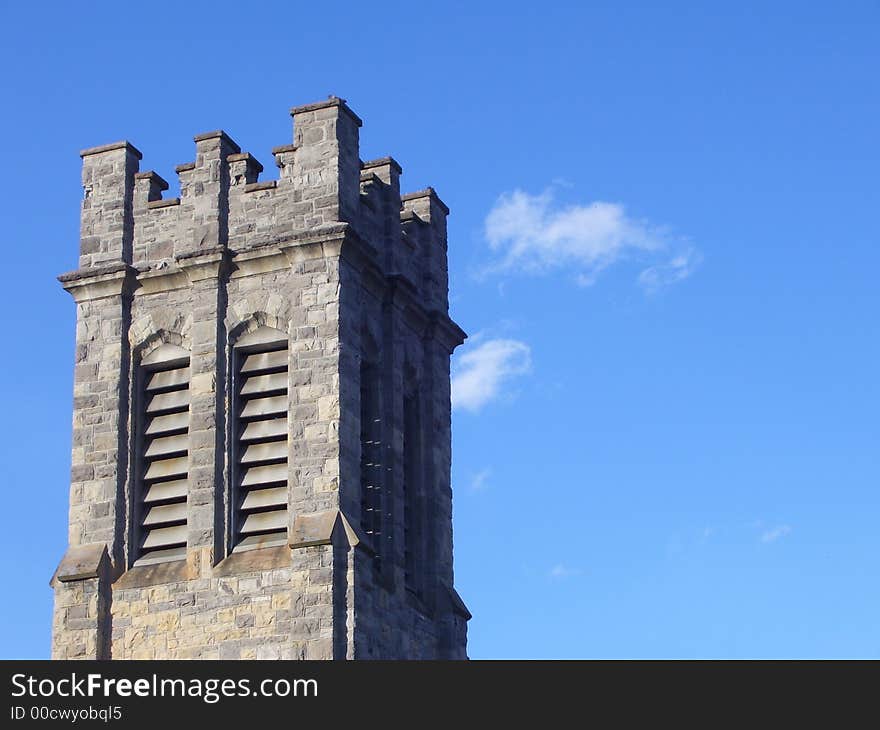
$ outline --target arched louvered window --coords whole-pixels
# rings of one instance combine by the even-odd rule
[[[286,334],[268,327],[262,327],[244,336],[236,343],[234,351],[235,394],[233,428],[233,549],[237,551],[286,544],[288,516],[288,339]]]
[[[187,486],[189,441],[190,367],[189,352],[172,344],[163,344],[142,360],[138,381],[140,386],[136,460],[138,475],[134,514],[134,554],[138,565],[185,558],[187,535]]]
[[[404,396],[403,409],[404,426],[403,435],[404,516],[405,586],[418,595],[422,594],[425,540],[424,533],[423,457],[422,426],[418,387],[413,385]]]
[[[361,451],[360,471],[361,481],[361,525],[364,532],[372,538],[379,562],[383,552],[384,530],[383,457],[380,376],[379,370],[374,364],[364,362],[360,370],[360,405]]]

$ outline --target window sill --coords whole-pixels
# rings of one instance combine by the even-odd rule
[[[154,585],[192,580],[199,577],[197,563],[191,562],[184,558],[138,566],[134,566],[120,576],[114,583],[112,587],[114,590],[145,587]]]
[[[286,544],[275,546],[234,552],[215,566],[212,572],[212,576],[218,577],[256,571],[270,570],[289,567],[292,565],[291,552],[290,548]]]

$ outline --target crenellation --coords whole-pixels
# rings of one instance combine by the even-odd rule
[[[79,153],[83,161],[82,180],[84,194],[81,209],[80,269],[103,266],[110,263],[131,261],[131,241],[133,222],[133,206],[134,176],[137,172],[142,155],[130,142],[124,141],[83,150]]]
[[[144,207],[146,203],[160,201],[162,197],[162,193],[169,189],[169,184],[159,175],[153,171],[135,173],[134,205],[135,211]]]
[[[432,187],[423,190],[401,196],[404,213],[414,213],[421,220],[428,224],[428,236],[422,235],[423,251],[422,276],[416,283],[428,293],[431,309],[448,312],[447,220],[449,209]]]
[[[228,156],[226,161],[229,166],[230,185],[234,187],[242,185],[246,186],[256,184],[258,180],[259,174],[263,171],[263,167],[261,163],[249,153],[236,153]]]
[[[281,178],[289,178],[293,176],[295,168],[295,158],[297,147],[295,144],[287,144],[273,147],[271,151],[276,165],[279,169]]]

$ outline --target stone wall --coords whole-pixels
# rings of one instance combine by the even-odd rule
[[[451,514],[449,357],[465,335],[447,315],[446,208],[432,189],[401,196],[398,164],[391,158],[362,163],[358,153],[359,118],[338,98],[293,109],[294,143],[273,149],[280,178],[260,182],[261,164],[221,131],[197,135],[195,162],[179,165],[180,198],[162,198],[169,185],[155,172],[139,172],[140,152],[127,142],[84,150],[80,268],[59,278],[77,302],[77,323],[69,547],[54,576],[53,657],[67,658],[465,658],[468,613],[453,587]],[[288,333],[288,545],[234,552],[232,528],[232,362],[236,340],[264,326]],[[139,490],[137,401],[141,360],[166,342],[186,350],[190,356],[186,557],[149,564],[139,563],[133,506]],[[386,538],[375,546],[361,524],[360,364],[368,341],[378,348],[382,371],[382,434]],[[425,520],[415,578],[406,578],[405,549],[404,501],[403,392],[415,393],[423,427],[418,473],[419,509]]]

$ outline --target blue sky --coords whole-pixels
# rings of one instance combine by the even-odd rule
[[[127,137],[145,153],[142,165],[174,181],[173,166],[193,158],[193,134],[222,127],[269,168],[271,147],[290,141],[289,106],[339,94],[363,118],[362,159],[391,154],[402,164],[408,191],[433,185],[450,207],[451,313],[473,337],[455,357],[454,467],[456,584],[472,611],[471,657],[880,657],[880,402],[878,120],[880,107],[877,3],[575,3],[181,3],[173,7],[110,3],[0,3],[0,65],[4,282],[0,437],[6,506],[0,513],[0,563],[7,592],[0,604],[0,655],[8,657],[47,657],[51,615],[50,575],[65,548],[75,306],[53,277],[76,266],[80,191],[78,149]]]

